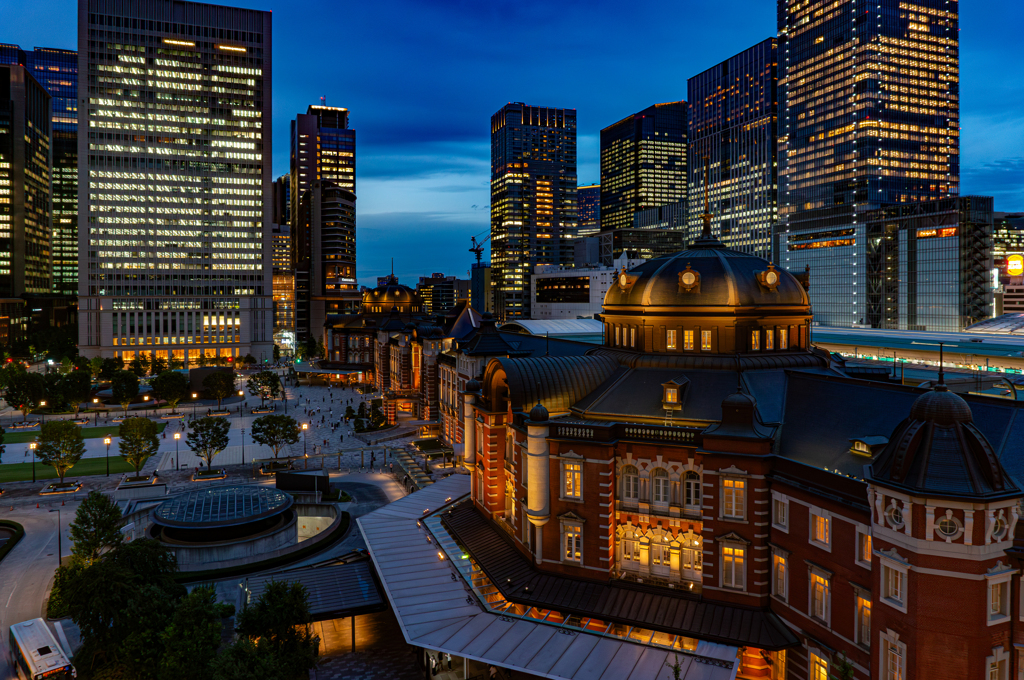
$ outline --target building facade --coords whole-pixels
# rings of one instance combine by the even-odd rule
[[[613,262],[613,266],[567,267],[551,265],[539,265],[531,276],[531,307],[534,311],[533,320],[593,318],[601,313],[607,291],[617,280],[621,272],[643,264],[642,259],[632,259],[622,256]]]
[[[826,0],[779,0],[778,9],[781,121],[779,135],[780,230],[792,235],[818,234],[822,247],[778,253],[781,263],[795,271],[809,265],[816,283],[810,288],[818,324],[850,326],[869,316],[868,302],[863,290],[870,245],[882,236],[869,229],[865,215],[883,206],[955,196],[959,194],[959,34],[958,5],[941,0],[882,0],[873,4],[843,3],[843,9]]]
[[[634,227],[634,213],[674,203],[687,202],[687,102],[680,101],[653,105],[602,130],[600,137],[601,173],[601,202],[600,209],[602,233],[612,234],[614,259],[626,251],[631,244],[623,243],[619,233]]]
[[[297,217],[299,202],[315,180],[325,180],[356,194],[355,174],[356,160],[355,153],[356,131],[349,128],[348,109],[310,104],[306,114],[298,114],[291,123],[290,176],[290,215]]]
[[[689,238],[696,238],[702,227],[701,217],[706,192],[713,217],[712,232],[730,247],[768,259],[772,258],[772,238],[778,217],[777,174],[778,96],[778,40],[769,38],[687,80],[689,152],[693,161],[689,164],[688,226]],[[705,166],[709,171],[705,188]]]
[[[490,263],[477,262],[472,265],[470,283],[470,303],[472,307],[483,312],[493,313],[493,289]]]
[[[79,233],[79,349],[85,357],[153,355],[181,360],[187,366],[199,357],[270,356],[272,349],[272,268],[271,211],[265,200],[271,189],[271,13],[173,0],[146,0],[126,6],[114,0],[80,0],[78,7],[80,96],[78,153],[80,226]]]
[[[573,261],[572,242],[577,230],[576,167],[576,110],[532,106],[521,103],[509,103],[491,117],[491,271],[494,293],[494,307],[499,320],[530,318],[529,295],[529,276],[536,264],[561,264]]]
[[[320,338],[328,315],[352,313],[358,309],[362,299],[355,276],[356,246],[356,197],[353,192],[326,180],[314,180],[303,194],[298,205],[292,242],[292,262],[295,279],[295,318],[296,338],[298,342]]]
[[[428,277],[420,277],[416,290],[423,300],[425,312],[429,314],[443,314],[454,308],[459,301],[470,299],[472,281],[458,278],[454,276],[446,276],[442,273],[435,273]]]
[[[583,238],[595,236],[600,232],[600,184],[577,186],[577,213],[578,219],[577,238]]]
[[[1024,275],[1024,267],[1017,271],[1016,265],[1008,270],[1007,263],[1007,257],[1011,255],[1024,255],[1024,213],[993,212],[993,266],[999,270],[999,277],[1001,282],[1005,282],[1008,277]]]
[[[50,94],[25,66],[15,63],[0,65],[0,298],[13,299],[27,294],[46,295],[51,292],[52,270],[51,252],[52,236],[51,214],[52,206],[50,173],[53,149]]]

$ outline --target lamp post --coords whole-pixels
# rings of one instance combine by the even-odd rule
[[[37,447],[37,442],[32,442],[28,445],[32,453],[32,480],[34,484],[37,480],[36,481],[35,461],[35,451]]]
[[[197,392],[192,394],[193,404],[193,420],[197,419],[196,418],[196,405],[195,400],[196,400],[198,396]]]
[[[40,402],[40,407],[42,408],[46,406],[47,402],[44,400]],[[45,423],[45,413],[41,413],[41,423]]]
[[[243,428],[240,429],[241,434],[242,447],[241,451],[241,464],[244,465],[244,445],[245,429]]]
[[[61,558],[62,558],[61,522],[60,509],[56,508],[57,509],[50,509],[49,512],[57,512],[58,516],[58,525],[57,529],[58,539],[58,567],[62,566]]]
[[[304,451],[304,456],[307,451],[307,441],[306,432],[308,429],[308,423],[303,423],[302,426],[303,433]]]
[[[180,460],[179,452],[179,448],[180,432],[174,433],[174,437],[176,448],[175,469],[178,469],[177,466]]]
[[[106,453],[105,457],[106,463],[106,476],[109,477],[109,450],[112,440],[110,436],[106,436],[104,439],[104,443],[106,446]]]

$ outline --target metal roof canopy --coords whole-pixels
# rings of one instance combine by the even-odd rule
[[[352,562],[322,566],[314,566],[247,577],[240,585],[245,585],[250,593],[250,603],[255,602],[271,581],[295,582],[306,588],[312,621],[325,621],[387,610],[388,605],[371,563],[367,558]]]
[[[195,490],[169,499],[152,511],[152,521],[160,526],[190,528],[219,527],[242,525],[279,514],[292,506],[294,501],[290,495],[269,487],[237,486],[229,486]]]

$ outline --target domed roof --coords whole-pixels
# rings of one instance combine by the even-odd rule
[[[549,412],[539,401],[531,410],[529,414],[529,419],[536,423],[541,423],[549,421]]]
[[[395,282],[385,284],[364,293],[363,300],[363,304],[385,304],[408,303],[421,301],[421,297],[412,289],[405,285]],[[387,310],[390,311],[390,305]]]
[[[726,247],[715,239],[698,239],[687,250],[650,260],[624,274],[609,289],[603,304],[608,312],[617,307],[722,307],[779,306],[808,308],[810,303],[806,291],[800,281],[788,272],[761,258]]]
[[[910,416],[897,426],[884,449],[868,467],[868,477],[874,482],[924,495],[964,498],[986,498],[1019,495],[1020,490],[1002,467],[992,446],[974,424],[971,409],[967,402],[940,383],[935,389],[918,397],[912,405]]]
[[[465,391],[469,393],[479,393],[481,389],[481,383],[477,379],[473,378],[467,382],[465,387]]]

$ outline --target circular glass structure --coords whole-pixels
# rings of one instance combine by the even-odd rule
[[[169,499],[153,510],[154,537],[170,542],[193,542],[206,543],[219,540],[235,540],[267,531],[279,526],[291,517],[293,498],[288,494],[273,488],[253,486],[230,486],[195,490]]]

